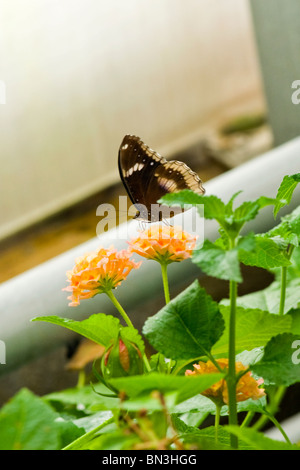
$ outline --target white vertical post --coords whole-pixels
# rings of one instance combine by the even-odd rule
[[[295,0],[250,0],[258,50],[261,65],[261,69],[269,115],[269,121],[273,129],[275,145],[278,145],[300,135],[300,29],[299,25],[300,11],[300,0]]]

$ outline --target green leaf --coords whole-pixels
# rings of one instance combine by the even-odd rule
[[[233,212],[233,205],[234,201],[242,192],[242,190],[240,190],[235,193],[234,193],[228,202],[225,207],[225,210],[227,215],[231,215]]]
[[[294,283],[296,290],[297,288],[297,284],[300,278],[300,247],[296,246],[294,246],[292,253],[292,255],[290,259],[291,263],[287,268],[286,271],[286,282],[288,287],[293,285]],[[274,282],[278,282],[279,283],[281,282],[282,272],[281,268],[277,267],[279,268],[274,268],[270,271],[274,276]]]
[[[225,212],[225,205],[221,199],[214,195],[206,196],[198,194],[190,190],[183,190],[176,193],[170,193],[163,196],[158,202],[166,204],[171,206],[174,205],[178,205],[183,208],[186,205],[190,205],[195,206],[200,205],[204,205],[204,217],[208,219],[223,219]]]
[[[115,409],[119,407],[119,402],[117,398],[113,398],[105,396],[99,395],[96,393],[100,393],[107,394],[112,392],[102,384],[97,384],[93,386],[93,388],[89,385],[84,386],[79,388],[78,387],[70,388],[60,391],[53,392],[46,395],[42,398],[47,401],[54,404],[59,403],[68,407],[72,406],[77,407],[79,403],[82,410],[87,412],[92,406],[97,405],[97,409],[102,410],[111,410]]]
[[[207,219],[215,219],[222,226],[224,225],[226,217],[228,210],[228,208],[226,212],[226,207],[223,201],[214,195],[204,196],[206,195],[200,195],[192,191],[188,190],[183,190],[177,193],[171,193],[167,194],[160,199],[159,202],[169,205],[178,205],[183,208],[185,206],[193,206],[198,207],[199,214]],[[202,208],[204,205],[204,213]]]
[[[156,372],[141,376],[133,376],[111,379],[111,384],[119,390],[124,391],[130,398],[134,398],[144,394],[148,394],[154,391],[158,391],[164,394],[175,393],[176,395],[176,403],[183,401],[195,395],[200,393],[218,381],[223,377],[223,374],[218,373],[192,376],[178,376],[155,373]]]
[[[196,193],[191,190],[182,190],[175,193],[169,193],[165,195],[160,199],[158,201],[159,203],[163,203],[171,206],[176,205],[182,207],[185,205],[191,205],[195,206],[198,204],[202,204],[202,195]]]
[[[262,310],[256,309],[237,307],[236,312],[236,353],[246,350],[250,351],[255,348],[266,345],[272,336],[291,330],[292,318],[286,315],[278,316]],[[212,349],[212,353],[215,355],[227,356],[228,352],[229,330],[230,308],[229,306],[220,305],[220,310],[225,321],[225,329],[222,336]]]
[[[204,205],[204,217],[207,219],[215,219],[231,238],[235,238],[238,234],[244,224],[251,219],[255,218],[260,209],[269,205],[274,204],[275,199],[269,198],[263,196],[254,201],[246,201],[234,210],[232,206],[234,201],[241,191],[239,191],[234,194],[226,205],[221,199],[214,195],[205,196],[197,194],[189,190],[184,190],[177,193],[171,193],[164,196],[158,201],[168,205],[178,205],[182,207],[185,205],[190,205],[195,206],[200,205]],[[202,215],[202,211],[198,212]]]
[[[276,197],[276,203],[274,207],[274,216],[275,218],[277,214],[281,208],[289,204],[291,200],[294,191],[300,181],[300,173],[296,173],[298,174],[290,175],[286,175],[283,179],[278,190]]]
[[[269,313],[278,314],[280,303],[280,282],[275,281],[266,288],[259,291],[244,295],[237,298],[237,305],[241,307],[252,309],[258,309],[269,312]],[[286,295],[284,313],[288,312],[292,309],[296,309],[300,303],[300,279],[295,279],[290,281],[286,289]],[[229,300],[224,298],[221,303],[224,305],[229,305]]]
[[[246,235],[238,237],[237,241],[236,248],[240,253],[240,251],[247,252],[252,252],[255,248],[255,234],[252,232],[250,232]]]
[[[222,427],[219,427],[218,434],[218,441],[216,441],[215,436],[215,429],[213,426],[205,427],[204,429],[200,429],[196,427],[187,425],[176,415],[172,415],[172,419],[173,425],[177,431],[181,440],[188,445],[192,445],[192,448],[195,449],[195,447],[199,449],[212,450],[230,450],[230,442],[228,434],[224,431]]]
[[[100,435],[95,437],[83,445],[79,450],[106,450],[113,451],[128,450],[132,449],[134,445],[140,442],[139,437],[134,433],[125,434],[122,429],[117,429],[112,432]],[[109,456],[105,456],[101,457],[101,463],[109,464]]]
[[[136,329],[129,327],[122,327],[120,324],[119,319],[113,316],[102,313],[91,315],[89,318],[81,321],[76,321],[71,319],[58,317],[59,316],[52,316],[36,317],[31,321],[43,321],[64,327],[77,333],[93,341],[106,347],[109,346],[112,340],[117,338],[120,328],[125,338],[135,342],[142,352],[144,348],[144,344]]]
[[[113,418],[113,413],[110,411],[103,411],[90,414],[81,418],[74,420],[74,424],[81,427],[85,431],[83,435],[78,439],[76,439],[69,443],[67,450],[79,450],[88,449],[90,444],[99,434],[110,435],[117,429],[116,425]],[[101,430],[99,429],[101,426]]]
[[[274,205],[276,202],[276,198],[272,198],[264,196],[260,196],[256,201],[258,204],[260,209],[261,209],[270,205]]]
[[[261,346],[253,349],[249,351],[250,350],[245,350],[240,353],[239,352],[236,356],[236,361],[238,361],[242,362],[245,366],[247,365],[253,364],[259,361],[261,358],[263,354],[264,348],[265,347]]]
[[[294,335],[290,333],[283,333],[272,338],[265,347],[264,354],[260,361],[252,365],[251,368],[256,374],[264,378],[264,380],[272,384],[288,386],[296,382],[300,382],[300,361],[299,357],[300,339],[300,335]]]
[[[234,210],[232,214],[227,217],[223,226],[227,232],[233,237],[236,237],[245,223],[255,218],[260,210],[266,206],[274,204],[275,199],[269,198],[263,196],[253,201],[246,201],[244,202]]]
[[[224,322],[218,308],[218,304],[206,293],[205,289],[201,288],[197,280],[186,289],[155,315],[147,319],[143,328],[143,332],[152,346],[167,357],[174,359],[191,359],[208,353],[213,346],[222,334],[224,327]]]
[[[120,327],[120,323],[118,319],[110,315],[101,313],[97,314],[94,314],[87,319],[81,321],[77,321],[70,319],[57,316],[52,316],[36,317],[31,321],[43,321],[64,327],[77,333],[95,342],[104,346],[108,346],[112,338],[117,338]]]
[[[242,282],[242,278],[240,270],[240,267],[237,250],[226,250],[206,239],[201,249],[195,249],[191,260],[200,267],[203,272],[210,276],[226,280],[233,280],[237,282]]]
[[[300,309],[293,309],[288,312],[288,315],[290,315],[292,319],[292,324],[291,331],[293,334],[300,335]]]
[[[235,248],[229,250],[228,239],[222,235],[222,236],[213,243],[208,240],[204,241],[203,246],[199,249],[196,248],[193,253],[192,260],[197,265],[208,275],[225,280],[233,280],[237,282],[242,282],[243,280],[241,274],[239,257],[241,253],[246,253],[253,250],[255,246],[255,239],[253,233],[250,233],[245,236],[239,237]]]
[[[259,235],[255,235],[254,239],[255,241],[255,247],[252,251],[239,250],[239,259],[244,265],[254,266],[266,269],[270,269],[281,266],[287,266],[291,264],[285,251],[282,250],[275,241],[264,236]]]
[[[216,407],[214,403],[208,398],[204,396],[199,394],[180,403],[176,405],[172,411],[176,413],[197,412],[209,413],[215,416],[216,412]],[[239,412],[252,411],[262,413],[266,406],[266,397],[264,396],[257,400],[249,399],[242,402],[237,402],[237,411]],[[228,416],[229,412],[228,406],[224,405],[221,409],[221,416]]]
[[[85,432],[86,433],[96,428],[101,425],[103,425],[106,423],[110,423],[111,418],[113,417],[113,413],[109,410],[104,410],[106,411],[102,411],[85,416],[74,420],[74,424],[80,428],[83,428]]]
[[[97,396],[90,385],[85,385],[87,386],[69,388],[59,391],[55,391],[43,396],[43,400],[51,402],[49,403],[56,402],[60,403],[63,405],[77,405],[79,402],[83,410],[88,407],[97,400]],[[100,387],[104,392],[104,386],[102,385]],[[105,387],[106,392],[109,390]]]
[[[65,419],[57,413],[57,417],[55,421],[55,426],[57,426],[58,431],[60,434],[61,444],[61,448],[65,447],[67,445],[79,437],[83,434],[84,434],[84,429],[74,422],[70,421],[72,420]]]
[[[72,422],[66,422],[60,418],[58,414],[53,410],[51,406],[28,390],[23,387],[0,411],[0,450],[57,450],[83,433]]]
[[[230,425],[223,427],[228,433],[236,435],[241,441],[256,450],[299,450],[299,447],[295,444],[290,444],[286,442],[277,441],[265,436],[264,434],[255,430],[251,428]]]
[[[296,235],[299,241],[300,239],[300,206],[299,206],[295,209],[289,214],[283,217],[282,217],[281,221],[283,221],[279,225],[284,225],[286,224],[292,233]]]
[[[145,409],[149,412],[160,411],[162,410],[162,404],[159,398],[153,394],[149,393],[145,393],[133,398],[129,398],[123,401],[122,402],[122,409],[131,412],[137,412],[141,410],[141,409]],[[164,396],[164,401],[168,410],[171,411],[174,409],[177,398],[177,392],[173,391],[174,392],[168,391]]]
[[[276,226],[266,233],[269,238],[278,239],[286,244],[291,244],[295,246],[299,246],[300,236],[300,205],[296,209],[289,214],[281,218],[281,222]]]
[[[213,219],[217,220],[222,226],[224,222],[226,217],[226,207],[223,201],[216,196],[212,195],[208,196],[202,196],[204,207],[204,217],[207,219]]]
[[[259,211],[260,207],[258,202],[256,201],[246,201],[243,203],[238,207],[234,210],[233,215],[234,219],[240,224],[243,224],[248,221],[254,219]]]
[[[215,428],[212,426],[205,427],[204,429],[199,429],[193,426],[188,426],[177,416],[172,415],[173,424],[183,442],[187,444],[193,444],[193,448],[197,445],[199,449],[212,450],[230,450],[231,448],[229,434],[235,434],[239,439],[239,450],[299,450],[299,448],[296,444],[292,444],[285,442],[273,440],[265,436],[261,433],[250,428],[235,426],[220,426],[218,432],[218,441],[215,440]]]

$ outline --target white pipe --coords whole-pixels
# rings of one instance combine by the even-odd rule
[[[30,322],[33,317],[45,315],[56,315],[76,319],[86,318],[93,313],[102,312],[116,315],[116,311],[105,294],[98,295],[93,299],[82,301],[79,307],[68,307],[67,294],[61,290],[66,284],[66,271],[73,267],[75,258],[113,240],[115,247],[121,249],[128,246],[125,239],[116,239],[115,231],[110,231],[99,238],[95,238],[2,284],[0,288],[0,340],[4,342],[6,347],[6,365],[0,365],[0,375],[30,360],[43,354],[67,341],[71,334],[66,329],[42,322]],[[297,138],[209,181],[205,186],[207,194],[214,194],[227,201],[233,193],[243,190],[237,202],[253,199],[262,195],[274,197],[284,175],[298,173],[300,169],[300,138]],[[161,291],[161,272],[156,262],[144,261],[139,269],[131,272],[127,279],[116,291],[117,297],[127,312],[140,306],[141,316],[146,319],[148,313],[143,311],[143,304]],[[200,274],[199,269],[188,260],[181,263],[172,263],[169,270],[170,284],[174,286],[187,285],[195,276]],[[255,220],[248,224],[248,228],[257,232],[266,230],[274,225],[272,206],[263,210]],[[217,228],[214,221],[205,221],[205,238],[214,239],[217,235]],[[297,188],[294,195],[293,202],[288,209],[288,211],[300,203],[300,193]],[[184,216],[188,226],[191,211],[187,211]],[[124,223],[120,230],[125,232],[127,228]]]
[[[292,443],[298,444],[300,440],[300,413],[295,414],[295,415],[288,418],[281,422],[281,426]],[[281,432],[276,428],[274,427],[264,432],[266,436],[272,439],[285,442],[285,439]]]

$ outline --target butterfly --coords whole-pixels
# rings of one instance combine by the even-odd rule
[[[198,175],[189,168],[185,163],[178,161],[169,161],[147,146],[139,137],[132,135],[126,135],[120,145],[118,157],[118,164],[120,176],[130,199],[137,209],[137,213],[134,218],[140,219],[147,222],[154,222],[172,217],[177,213],[182,212],[182,209],[173,207],[170,213],[170,207],[162,204],[157,205],[157,201],[166,194],[180,191],[184,189],[189,189],[199,194],[204,194],[205,190],[202,185],[202,182]]]

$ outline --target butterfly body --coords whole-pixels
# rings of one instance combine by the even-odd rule
[[[178,208],[172,208],[170,213],[170,208],[157,202],[160,198],[166,194],[176,192],[185,189],[190,189],[200,194],[204,194],[204,190],[201,179],[185,163],[177,161],[169,161],[147,146],[138,136],[126,135],[123,140],[119,150],[118,163],[120,176],[130,199],[137,209],[137,213],[135,217],[149,222],[153,222],[171,217],[182,210]]]

